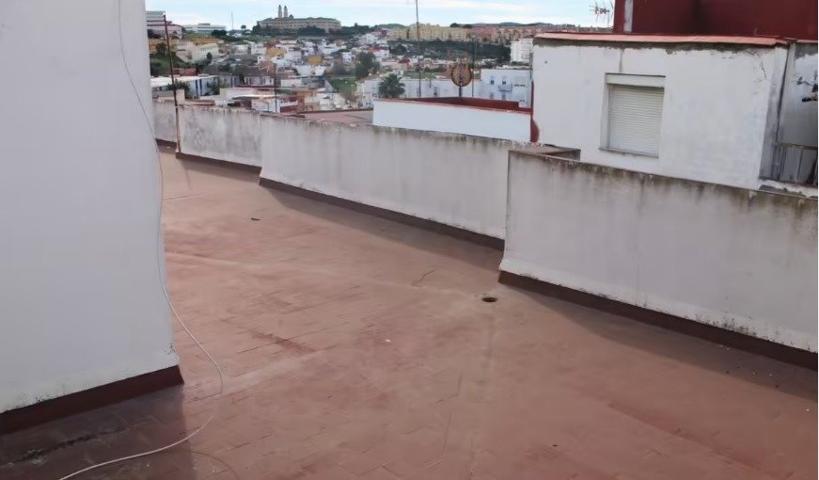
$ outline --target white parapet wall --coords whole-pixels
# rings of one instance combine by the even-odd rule
[[[310,191],[404,214],[499,239],[505,235],[505,216],[507,155],[510,148],[527,148],[523,143],[472,136],[418,131],[260,114],[252,111],[185,105],[180,107],[181,152],[188,154],[247,165],[262,166],[262,178]]]
[[[815,352],[817,347],[817,203],[816,199],[690,181],[512,151],[510,155],[508,221],[504,257],[500,268],[504,271],[791,346]]]
[[[496,238],[503,238],[505,231],[506,174],[508,149],[523,145],[495,139],[359,125],[351,125],[294,118],[264,117],[262,122],[263,178],[312,191],[429,220]]]
[[[173,101],[163,100],[161,101],[154,101],[153,105],[154,115],[154,134],[156,139],[168,142],[177,142],[176,131],[175,109]]]
[[[262,128],[260,121],[261,117],[257,112],[240,109],[212,108],[189,105],[184,105],[179,107],[180,151],[187,154],[216,159],[245,165],[262,166],[261,142]]]
[[[164,259],[158,222],[159,182],[150,124],[141,107],[152,114],[144,3],[139,1],[115,2],[108,0],[82,0],[67,2],[31,0],[0,3],[0,58],[28,73],[24,75],[0,75],[0,92],[49,91],[50,95],[7,95],[0,110],[0,220],[0,408],[2,412],[175,366],[179,362],[172,343],[171,319],[163,291]],[[68,39],[84,46],[82,56],[54,56],[54,47]],[[24,49],[12,39],[29,38]]]
[[[483,107],[419,101],[390,99],[374,101],[373,124],[379,126],[461,134],[526,142],[530,140],[530,112],[520,110],[507,110]]]

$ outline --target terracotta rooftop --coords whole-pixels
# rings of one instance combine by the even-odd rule
[[[225,396],[216,399],[217,381],[212,366],[178,328],[176,341],[186,385],[0,437],[0,479],[54,479],[82,466],[161,445],[195,429],[218,407],[217,420],[190,442],[161,455],[119,464],[83,477],[114,479],[559,479],[813,479],[817,473],[816,372],[810,371],[587,308],[511,288],[496,282],[500,251],[305,198],[260,187],[255,174],[214,165],[177,160],[168,152],[162,155],[166,173],[166,239],[168,276],[176,307],[226,370]]]
[[[783,45],[788,45],[789,41],[781,38],[756,36],[729,36],[707,35],[666,35],[644,34],[618,34],[596,33],[577,33],[560,32],[539,34],[535,37],[536,41],[597,42],[632,43],[667,44],[712,44],[739,45],[761,47],[771,47]]]

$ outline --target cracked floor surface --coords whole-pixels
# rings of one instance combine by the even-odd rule
[[[213,395],[219,386],[212,367],[178,327],[175,335],[186,385],[0,437],[0,479],[55,479],[79,467],[167,443],[198,427],[216,409],[217,419],[191,442],[166,453],[109,467],[81,477],[115,479],[680,479],[816,479],[816,373],[590,309],[506,287],[496,282],[500,251],[258,186],[254,174],[198,163],[182,162],[163,152],[166,175],[166,244],[169,281],[176,307],[226,370],[225,394],[220,400]],[[493,304],[480,301],[485,294],[498,298]]]

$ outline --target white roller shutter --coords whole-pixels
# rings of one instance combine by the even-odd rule
[[[621,151],[657,156],[659,151],[660,133],[664,88],[609,84],[608,115],[608,148]]]

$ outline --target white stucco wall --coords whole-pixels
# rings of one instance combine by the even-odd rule
[[[379,100],[374,102],[373,124],[380,126],[462,134],[511,140],[521,142],[528,142],[530,137],[530,116],[528,112],[508,111],[455,105],[396,100]]]
[[[223,160],[246,165],[261,166],[261,136],[260,117],[257,113],[241,109],[227,109],[223,108],[213,109],[186,105],[179,108],[180,124],[181,150],[183,153]]]
[[[430,220],[497,238],[503,238],[505,233],[505,219],[507,150],[520,144],[493,139],[361,125],[355,126],[298,119],[266,116],[262,118],[262,142],[263,162],[262,177],[309,190]]]
[[[817,323],[817,200],[670,178],[563,160],[548,160],[538,156],[514,153],[510,157],[508,222],[502,270],[658,311],[744,333],[802,349],[816,351]]]
[[[185,105],[180,107],[180,115],[182,152],[241,164],[262,166],[261,177],[289,185],[441,223],[497,238],[503,238],[505,230],[506,175],[508,150],[512,148],[529,148],[527,144],[481,137],[418,131],[267,115],[245,110]]]
[[[0,92],[48,91],[50,95],[5,95],[0,113],[0,225],[0,345],[0,412],[176,365],[178,360],[172,345],[172,329],[160,282],[164,275],[157,266],[157,232],[158,180],[151,132],[126,74],[118,41],[117,2],[106,0],[80,0],[69,2],[30,0],[0,2],[0,58],[26,75],[0,75]],[[141,100],[151,115],[151,102],[144,6],[142,1],[122,1],[125,55]],[[82,47],[83,55],[62,55],[54,49],[68,38]],[[14,39],[28,39],[22,50]]]
[[[173,101],[157,101],[153,102],[153,110],[155,137],[158,139],[173,142],[177,142],[176,133],[175,114]]]
[[[683,178],[751,188],[758,188],[761,163],[772,155],[777,119],[777,105],[787,54],[787,48],[738,47],[710,48],[668,46],[664,48],[582,44],[537,44],[536,40],[534,51],[534,118],[540,132],[539,142],[581,149],[581,161]],[[601,150],[601,134],[605,118],[606,73],[666,76],[658,158]]]

